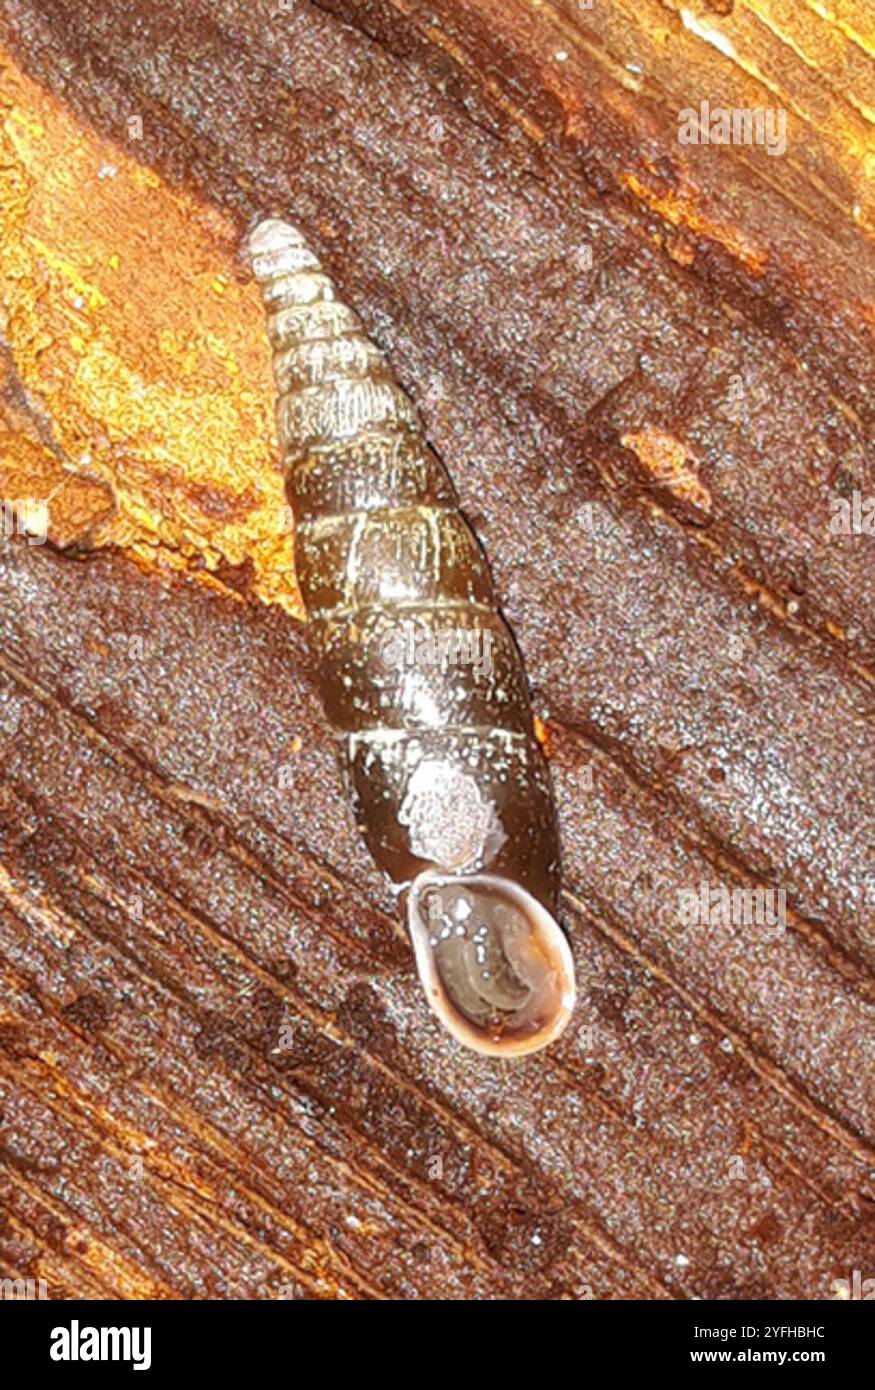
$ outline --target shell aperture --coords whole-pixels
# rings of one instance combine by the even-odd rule
[[[408,919],[420,976],[432,1008],[446,1028],[463,1044],[487,1055],[524,1055],[555,1039],[565,1027],[575,1000],[574,967],[567,941],[552,915],[531,895],[514,883],[492,875],[450,876],[427,870],[410,887]]]

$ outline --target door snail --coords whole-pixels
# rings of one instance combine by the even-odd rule
[[[277,418],[286,489],[295,520],[295,556],[325,713],[335,732],[344,781],[371,856],[388,877],[406,917],[420,979],[431,1009],[457,1041],[487,1056],[521,1056],[554,1041],[569,1021],[575,998],[574,967],[567,940],[555,917],[559,880],[558,832],[547,767],[537,740],[521,656],[498,607],[485,555],[460,509],[450,477],[424,437],[415,409],[355,314],[337,298],[332,282],[298,230],[279,218],[268,218],[253,229],[248,246],[266,309],[277,392]]]

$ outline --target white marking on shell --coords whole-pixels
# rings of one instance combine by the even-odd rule
[[[259,282],[263,283],[282,278],[321,271],[317,257],[306,245],[285,245],[253,257],[253,271]]]
[[[296,227],[282,218],[274,217],[267,217],[257,224],[250,234],[249,241],[250,255],[253,257],[280,249],[284,246],[307,246],[306,239]]]
[[[299,345],[305,342],[331,340],[345,334],[361,334],[362,325],[352,310],[337,300],[318,300],[310,304],[285,306],[268,312],[268,331],[271,343],[275,352],[293,345]]]
[[[482,757],[487,760],[499,779],[503,781],[508,771],[526,771],[531,755],[531,742],[528,735],[514,730],[506,730],[489,725],[455,724],[451,731],[461,757],[464,744],[470,742],[476,744]],[[380,725],[353,732],[339,731],[335,736],[341,744],[346,743],[348,760],[354,761],[361,747],[364,751],[364,764],[366,771],[375,760],[404,765],[414,755],[422,740],[423,730],[394,729]]]
[[[363,377],[370,371],[382,365],[381,353],[362,335],[294,341],[284,350],[275,354],[274,367],[278,392],[281,396],[291,389],[297,390],[341,377]]]
[[[400,388],[389,382],[374,382],[368,379],[340,381],[287,394],[280,399],[278,407],[278,431],[284,448],[302,445],[312,439],[337,440],[353,437],[370,426],[392,420],[414,427],[416,423],[415,410]]]
[[[257,226],[251,234],[249,246],[254,273],[261,287],[264,301],[269,310],[274,312],[285,307],[333,301],[335,297],[333,282],[322,270],[318,259],[297,230],[279,219],[267,219]]]
[[[409,828],[410,849],[419,857],[447,870],[465,872],[488,865],[507,838],[493,802],[484,798],[474,777],[462,771],[456,764],[439,759],[425,759],[419,764],[409,780],[399,814],[399,823]]]
[[[355,594],[358,571],[358,545],[368,520],[368,513],[357,516],[349,546],[344,581],[344,593],[346,606],[354,607]]]
[[[316,264],[316,268],[287,273],[279,273],[261,282],[264,301],[271,311],[275,312],[280,308],[308,305],[319,302],[331,302],[334,298],[334,286],[330,278]]]
[[[441,516],[438,509],[430,508],[429,523],[431,536],[432,568],[433,579],[437,582],[440,577],[442,554]]]

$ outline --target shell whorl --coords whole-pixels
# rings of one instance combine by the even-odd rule
[[[381,353],[368,339],[357,316],[337,299],[332,282],[298,230],[280,219],[269,219],[256,227],[249,241],[253,267],[268,313],[268,329],[274,353],[274,368],[278,393],[278,431],[285,456],[353,437],[383,424],[417,428],[417,417],[410,400],[390,376]]]
[[[520,882],[548,904],[555,893],[558,852],[548,776],[533,733],[527,688],[519,652],[497,606],[487,561],[458,504],[450,479],[423,436],[416,411],[355,314],[338,300],[333,282],[297,228],[273,217],[257,226],[250,239],[253,268],[266,305],[278,395],[277,420],[288,491],[295,515],[297,573],[310,620],[310,639],[319,664],[322,698],[341,745],[341,757],[371,851],[396,885],[403,886],[425,867],[495,869],[502,843],[513,843]],[[388,637],[406,622],[428,638],[453,625],[490,647],[489,671],[387,665],[383,657]],[[480,841],[472,828],[468,862],[442,863],[459,805],[472,815],[480,801],[492,808],[502,834],[494,834],[485,817]],[[436,771],[429,781],[421,767]],[[429,846],[427,824],[435,829]]]
[[[248,244],[265,305],[277,388],[277,421],[288,495],[295,515],[296,569],[310,620],[310,641],[318,663],[323,704],[337,737],[340,759],[362,832],[376,861],[404,896],[425,872],[500,875],[552,914],[558,887],[558,838],[546,764],[537,744],[521,657],[496,602],[488,563],[461,511],[451,481],[423,435],[416,410],[354,313],[338,299],[332,281],[298,229],[277,217],[257,225]],[[449,630],[459,639],[455,651],[489,650],[488,665],[386,658],[388,649],[399,652],[399,632],[433,654]],[[468,1043],[467,1024],[457,1026],[447,1014],[445,1025]],[[524,1051],[541,1044],[530,1037]]]

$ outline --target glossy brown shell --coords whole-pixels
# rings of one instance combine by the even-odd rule
[[[449,476],[423,436],[416,412],[352,311],[337,300],[332,283],[298,231],[278,218],[260,223],[250,239],[253,267],[265,300],[278,391],[277,418],[289,499],[294,512],[296,561],[326,715],[337,734],[339,757],[359,825],[372,855],[401,895],[423,871],[501,876],[532,896],[549,913],[555,912],[559,868],[558,837],[548,773],[537,741],[522,660],[512,635],[499,611],[485,554],[461,512]],[[425,644],[451,631],[489,654],[489,662],[388,662],[387,646],[409,631]]]

